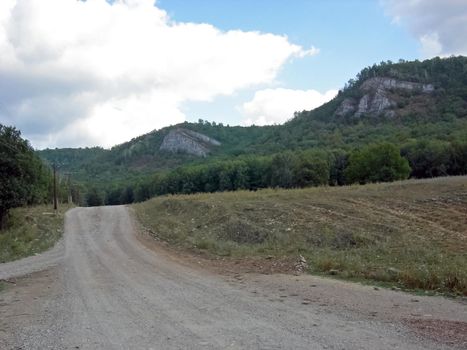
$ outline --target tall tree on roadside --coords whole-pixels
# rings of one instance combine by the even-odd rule
[[[50,173],[36,155],[27,140],[22,139],[20,131],[13,127],[10,127],[0,124],[0,229],[3,228],[9,209],[28,204],[33,204],[46,201],[48,193],[48,185],[50,181]]]

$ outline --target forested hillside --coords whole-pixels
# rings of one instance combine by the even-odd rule
[[[227,190],[242,188],[253,189],[271,186],[296,187],[327,183],[338,184],[389,180],[408,176],[417,177],[464,174],[467,170],[467,58],[459,56],[442,59],[395,63],[385,62],[363,69],[355,79],[351,79],[333,100],[315,110],[298,112],[284,125],[260,127],[234,127],[201,120],[197,123],[183,123],[146,134],[108,150],[99,148],[42,150],[38,154],[49,162],[56,162],[64,172],[70,172],[75,180],[94,188],[92,192],[106,203],[130,202],[144,199],[155,194]],[[198,157],[184,152],[172,153],[159,148],[171,130],[177,129],[194,131],[220,142],[220,146],[212,148],[206,157]],[[388,171],[383,175],[352,175],[348,167],[358,159],[362,162],[365,154],[372,147],[381,151],[381,157],[387,152],[391,152],[395,163],[390,166],[381,163],[381,159],[373,159],[373,164],[365,163],[367,168],[377,164]],[[394,150],[408,162],[408,169],[394,156]],[[398,172],[388,169],[398,163]],[[261,173],[261,178],[255,175]]]

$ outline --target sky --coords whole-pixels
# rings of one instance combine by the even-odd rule
[[[295,111],[313,109],[333,98],[340,89],[364,67],[384,61],[424,59],[436,56],[467,55],[467,0],[157,0],[0,0],[0,124],[16,126],[35,148],[102,146],[107,148],[153,130],[185,121],[207,120],[230,125],[253,125],[280,124],[292,118]]]

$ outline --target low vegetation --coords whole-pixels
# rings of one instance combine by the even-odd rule
[[[451,177],[425,180],[412,180],[386,184],[373,184],[361,186],[327,187],[287,190],[242,191],[206,194],[162,196],[134,206],[139,220],[157,238],[168,242],[180,248],[206,252],[215,255],[238,257],[257,256],[294,257],[305,256],[310,272],[336,275],[343,278],[354,278],[382,282],[398,287],[467,295],[467,177]]]
[[[67,206],[60,206],[57,213],[54,212],[51,206],[39,205],[41,206],[25,207],[12,209],[9,214],[7,227],[0,232],[0,263],[6,262],[43,252],[54,245],[60,238],[63,234],[64,222],[64,213],[70,208]]]

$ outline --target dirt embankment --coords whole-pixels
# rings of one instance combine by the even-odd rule
[[[253,266],[261,272],[269,270],[283,272],[296,264],[301,255],[306,259],[309,272],[336,275],[341,278],[362,279],[384,283],[392,287],[428,290],[450,294],[467,295],[467,176],[335,188],[314,188],[295,190],[268,190],[253,192],[237,192],[161,197],[134,206],[138,218],[154,238],[186,251],[202,253],[228,260],[237,260],[240,266]],[[267,256],[272,256],[271,261],[264,261]]]

